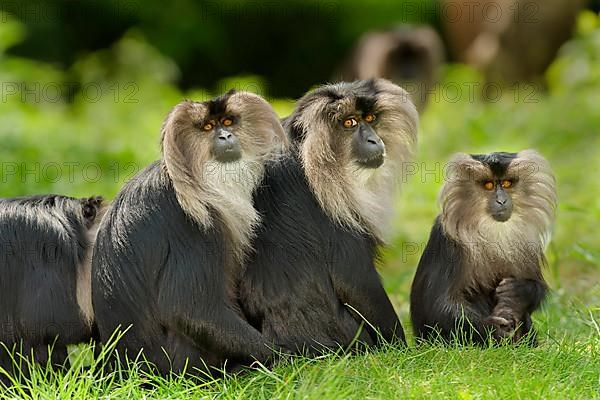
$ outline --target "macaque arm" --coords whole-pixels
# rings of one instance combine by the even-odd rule
[[[530,314],[541,305],[547,291],[547,286],[542,280],[532,279],[523,279],[507,278],[502,280],[496,289],[496,296],[498,300],[498,307],[509,307],[519,314]]]
[[[373,262],[373,251],[363,239],[354,235],[349,240],[337,238],[332,241],[330,248],[331,252],[330,273],[335,292],[340,300],[349,307],[351,313],[358,319],[365,321],[365,327],[376,343],[388,342],[405,344],[405,337],[403,329],[394,309],[384,289]]]
[[[267,341],[262,334],[239,316],[225,301],[224,277],[218,261],[209,258],[206,251],[198,250],[190,246],[185,258],[180,257],[168,260],[161,277],[158,299],[161,319],[173,329],[181,331],[199,344],[225,356],[237,359],[254,359],[265,362],[272,353]]]

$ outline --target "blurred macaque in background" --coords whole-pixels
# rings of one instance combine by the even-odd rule
[[[483,72],[487,81],[505,85],[511,85],[521,82],[537,82],[556,55],[558,50],[572,35],[575,26],[577,14],[586,6],[588,0],[442,0],[440,14],[446,44],[453,60],[470,64]]]
[[[411,94],[413,101],[421,112],[425,107],[427,95],[437,82],[440,68],[444,60],[444,49],[441,39],[435,30],[428,26],[402,25],[390,30],[366,32],[359,40],[342,72],[342,78],[346,80],[365,79],[380,77],[386,78],[403,87]]]

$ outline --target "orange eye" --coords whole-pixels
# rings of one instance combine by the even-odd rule
[[[357,126],[357,124],[358,124],[356,119],[352,117],[353,118],[346,118],[348,119],[344,120],[343,125],[345,128],[351,128]]]
[[[213,125],[212,123],[207,123],[201,128],[205,131],[209,131],[212,130],[214,126]]]
[[[502,180],[501,185],[504,189],[512,187],[513,183],[513,181],[511,180]]]
[[[485,190],[493,190],[494,188],[494,183],[491,181],[486,181],[483,186]]]
[[[368,114],[363,117],[364,121],[368,123],[372,123],[374,120],[375,122],[376,116],[373,114]]]
[[[221,123],[225,126],[231,126],[233,124],[233,120],[230,118],[224,118]]]

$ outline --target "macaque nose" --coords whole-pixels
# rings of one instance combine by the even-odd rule
[[[377,146],[378,144],[379,146],[379,142],[374,138],[368,138],[367,141],[369,144]]]
[[[359,137],[361,137],[363,141],[362,145],[359,153],[364,157],[369,159],[375,157],[379,157],[384,153],[385,147],[380,137],[369,127],[363,127],[359,128]]]
[[[229,132],[225,131],[221,131],[220,136],[219,134],[219,139],[222,140],[227,141],[231,139],[233,135]]]
[[[497,205],[501,206],[505,206],[509,200],[509,196],[507,194],[502,188],[498,186],[495,193],[495,201]]]
[[[242,152],[240,141],[235,135],[224,129],[220,129],[215,136],[213,147],[213,152],[218,161],[225,162],[230,162],[235,161],[241,158]]]

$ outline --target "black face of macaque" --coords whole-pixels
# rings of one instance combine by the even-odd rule
[[[384,163],[385,147],[384,143],[373,127],[376,123],[376,116],[373,112],[374,104],[375,99],[363,98],[358,99],[355,112],[350,115],[346,116],[339,127],[340,131],[340,136],[348,136],[351,141],[352,154],[356,163],[365,168],[378,168]]]
[[[439,335],[446,340],[457,339],[485,343],[490,332],[497,341],[508,339],[518,342],[525,336],[534,344],[535,333],[532,327],[531,314],[543,301],[547,289],[540,269],[545,262],[543,253],[553,224],[557,198],[554,177],[546,160],[535,151],[526,150],[518,153],[494,153],[482,155],[458,154],[450,161],[447,180],[440,195],[442,213],[436,220],[427,246],[421,258],[411,291],[411,316],[416,335],[422,339],[435,339]]]
[[[206,114],[198,123],[210,143],[208,144],[215,159],[219,162],[225,163],[237,161],[242,157],[242,147],[236,131],[239,127],[240,115],[231,110],[227,110],[224,102],[218,100],[214,100],[207,103]]]
[[[102,208],[103,206],[104,198],[100,196],[92,196],[92,197],[80,199],[82,210],[82,214],[84,218],[87,227],[91,228],[95,225],[99,225],[99,216],[103,210]]]
[[[42,195],[22,198],[0,199],[0,303],[0,313],[2,320],[0,327],[0,340],[6,347],[0,348],[0,366],[15,377],[19,375],[19,365],[14,365],[10,358],[11,351],[18,351],[28,357],[33,350],[34,360],[41,364],[63,365],[67,358],[67,345],[90,341],[92,335],[94,318],[91,303],[90,278],[90,264],[91,252],[97,226],[102,216],[102,198],[96,196],[83,199],[77,199],[55,195]],[[26,365],[22,372],[26,376],[28,371]],[[8,379],[4,376],[0,379],[6,383]],[[50,356],[49,347],[53,348]]]
[[[518,175],[510,176],[506,174],[511,161],[515,159],[517,155],[516,153],[493,153],[488,155],[472,155],[473,159],[479,161],[490,168],[491,174],[479,182],[484,190],[488,192],[488,212],[493,219],[500,222],[505,222],[511,217],[513,209],[513,205],[511,193],[518,182]]]
[[[360,345],[377,346],[384,342],[405,343],[403,329],[376,271],[375,264],[393,206],[395,190],[398,186],[403,163],[409,161],[417,136],[418,116],[407,92],[386,80],[378,79],[327,85],[310,92],[299,100],[292,115],[285,120],[284,126],[292,139],[292,149],[285,157],[269,165],[267,172],[254,197],[256,207],[263,217],[262,226],[252,244],[239,292],[242,309],[250,322],[266,336],[297,352],[313,355],[326,351],[353,348]]]
[[[249,93],[232,91],[206,102],[185,101],[174,107],[165,120],[162,130],[162,159],[151,165],[124,186],[110,208],[100,229],[93,257],[93,301],[101,340],[107,341],[117,329],[127,330],[116,346],[120,360],[132,361],[141,353],[150,364],[149,368],[163,375],[185,372],[194,375],[219,373],[215,368],[233,367],[259,360],[264,363],[272,360],[279,347],[268,340],[242,318],[236,298],[242,263],[254,233],[260,224],[260,217],[252,204],[252,193],[262,178],[266,162],[278,157],[285,147],[287,139],[277,116],[269,104],[259,96]]]

